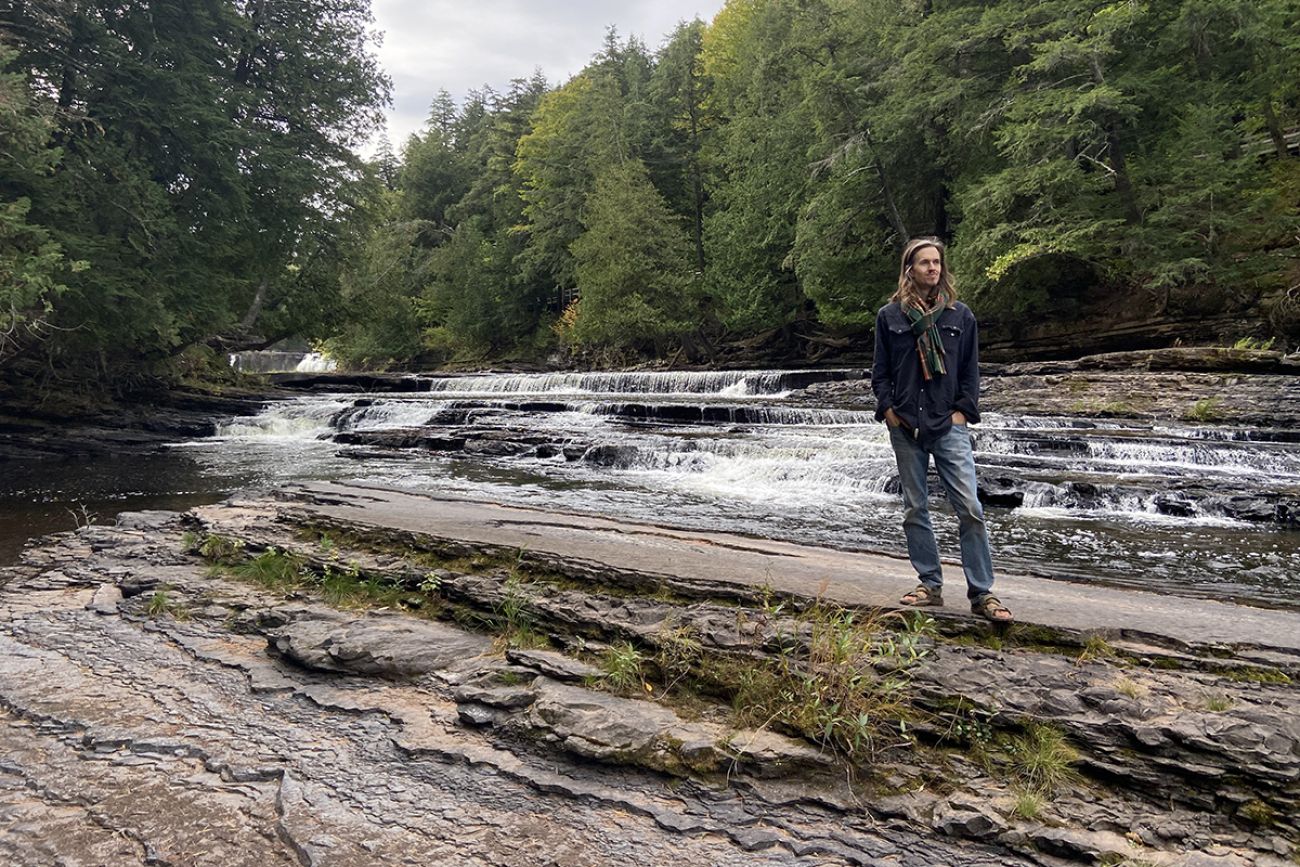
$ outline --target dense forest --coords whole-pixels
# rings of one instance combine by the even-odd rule
[[[648,357],[706,362],[725,344],[861,334],[893,287],[901,242],[915,234],[945,238],[961,292],[982,314],[1010,322],[1073,321],[1100,298],[1163,318],[1253,309],[1259,338],[1294,347],[1300,336],[1300,0],[999,0],[730,0],[711,22],[684,22],[655,49],[611,31],[583,72],[554,88],[538,74],[455,101],[445,92],[433,97],[426,125],[395,152],[385,139],[370,162],[355,155],[379,125],[390,87],[374,59],[366,0],[202,0],[193,3],[16,0],[2,18],[0,108],[0,370],[40,376],[158,374],[195,352],[261,346],[291,335],[322,341],[344,363],[371,366],[427,365],[452,360],[565,357],[583,364],[615,364]]]

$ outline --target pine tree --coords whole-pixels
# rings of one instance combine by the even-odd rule
[[[697,291],[691,269],[691,245],[677,218],[651,183],[647,169],[640,160],[629,160],[602,170],[583,218],[584,234],[572,245],[580,298],[569,337],[575,344],[663,352],[671,338],[679,338],[697,327],[700,314]]]

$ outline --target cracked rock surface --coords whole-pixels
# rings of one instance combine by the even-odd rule
[[[930,838],[919,827],[788,795],[772,800],[742,782],[721,786],[513,743],[494,729],[480,730],[461,723],[454,689],[477,666],[502,666],[481,637],[424,621],[394,625],[395,615],[337,611],[311,600],[291,600],[209,575],[205,563],[182,552],[179,516],[131,516],[118,528],[92,527],[27,552],[23,564],[0,572],[0,865],[237,865],[516,864],[520,865],[869,863],[1014,865],[1033,863],[1015,854],[957,839]],[[158,586],[174,605],[186,605],[187,618],[149,611]],[[109,606],[105,583],[125,591],[125,598]],[[556,708],[567,687],[549,680]],[[235,630],[258,620],[275,626],[249,632]]]
[[[1154,647],[1119,647],[1134,660],[1147,654],[1184,667],[1131,666],[1037,650],[999,649],[938,639],[916,677],[917,701],[937,709],[961,706],[992,728],[1049,721],[1066,733],[1078,750],[1081,778],[1031,819],[1016,814],[1014,785],[963,749],[920,748],[888,756],[857,780],[818,746],[774,730],[735,728],[721,710],[701,713],[598,689],[602,671],[573,650],[630,641],[650,651],[674,629],[689,628],[709,654],[757,661],[800,627],[726,599],[637,596],[624,584],[600,585],[588,565],[528,588],[531,628],[558,649],[503,648],[493,636],[467,628],[517,594],[502,571],[462,572],[407,559],[408,548],[333,550],[356,574],[436,587],[447,611],[331,607],[311,592],[272,590],[213,571],[183,535],[197,525],[254,550],[309,551],[291,503],[260,501],[205,507],[189,518],[163,512],[124,514],[117,527],[92,527],[44,540],[16,567],[0,570],[0,865],[773,864],[988,865],[1143,864],[1281,867],[1294,857],[1300,777],[1300,729],[1292,684],[1240,677],[1240,660],[1203,661]]]

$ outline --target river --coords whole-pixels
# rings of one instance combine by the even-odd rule
[[[415,490],[858,549],[903,550],[896,473],[884,429],[867,412],[801,400],[801,387],[821,379],[851,377],[857,372],[739,372],[495,375],[412,378],[405,393],[314,393],[270,404],[258,416],[223,421],[215,437],[176,444],[162,453],[85,463],[9,465],[0,481],[0,562],[11,559],[25,537],[71,526],[93,513],[102,520],[123,509],[178,508],[300,479],[361,479]],[[973,429],[982,482],[1014,497],[986,509],[996,566],[1073,579],[1289,605],[1300,604],[1300,531],[1245,518],[1244,501],[1300,497],[1300,451],[1292,444],[1253,440],[1249,429],[989,414]],[[370,440],[416,426],[436,436],[469,435],[470,449],[442,452],[376,447]],[[932,509],[943,552],[956,557],[956,521],[938,497]],[[947,580],[960,582],[959,570],[950,568]]]

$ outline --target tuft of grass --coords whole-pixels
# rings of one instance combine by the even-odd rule
[[[634,689],[649,691],[649,685],[645,680],[643,670],[644,656],[631,642],[623,641],[609,646],[602,659],[601,666],[605,673],[604,682],[611,690],[625,692]]]
[[[1063,733],[1047,725],[1035,724],[1030,726],[1023,735],[1013,738],[1007,746],[1007,752],[1011,760],[1013,773],[1026,790],[1042,794],[1050,794],[1066,784],[1078,780],[1078,774],[1074,767],[1080,759],[1078,752],[1068,743]]]
[[[240,539],[229,538],[218,534],[209,534],[200,545],[198,551],[203,558],[217,565],[233,565],[241,562],[244,558],[245,543]]]
[[[1205,696],[1204,702],[1206,710],[1210,712],[1226,712],[1234,707],[1234,702],[1231,697],[1223,693],[1212,693]]]
[[[1192,406],[1183,413],[1183,418],[1188,421],[1205,422],[1211,422],[1220,420],[1224,417],[1220,407],[1220,399],[1216,397],[1207,397],[1196,401]]]
[[[1252,825],[1263,827],[1273,825],[1277,818],[1277,814],[1273,807],[1260,800],[1252,800],[1241,806],[1237,811],[1237,815]]]
[[[1015,799],[1012,808],[1012,814],[1016,817],[1030,821],[1036,821],[1040,819],[1046,804],[1046,799],[1042,793],[1027,789],[1016,790]]]
[[[732,696],[739,726],[772,727],[807,738],[852,764],[861,764],[878,755],[884,749],[913,743],[906,727],[915,714],[911,701],[911,671],[928,653],[934,625],[930,618],[906,618],[896,613],[862,613],[817,601],[797,616],[793,633],[777,636],[780,649],[775,658],[729,665],[709,664],[708,673],[729,679],[719,686]],[[887,623],[902,626],[898,631],[887,628]]]
[[[663,692],[667,693],[686,680],[698,666],[703,654],[703,648],[696,635],[696,630],[690,626],[666,626],[653,637],[656,650],[653,660],[663,684]]]
[[[170,616],[176,620],[182,621],[190,619],[190,614],[187,606],[180,602],[174,600],[169,596],[168,588],[163,587],[157,590],[152,594],[146,606],[146,613],[151,617]]]
[[[277,592],[285,593],[302,587],[307,583],[304,562],[296,556],[272,547],[268,547],[256,556],[231,566],[230,571],[240,578]]]
[[[1217,673],[1230,681],[1282,685],[1291,684],[1291,678],[1283,672],[1277,669],[1248,666],[1238,666],[1219,669]]]
[[[1143,699],[1149,696],[1150,692],[1149,688],[1125,675],[1121,675],[1114,680],[1114,688],[1120,693],[1132,699],[1137,700]]]
[[[1083,663],[1095,660],[1108,660],[1117,658],[1118,654],[1106,639],[1099,635],[1090,635],[1085,642],[1084,647],[1078,658],[1078,662]]]
[[[1270,337],[1266,340],[1248,336],[1240,339],[1235,342],[1232,347],[1235,350],[1271,350],[1275,343],[1275,338]]]
[[[550,646],[546,636],[536,631],[536,614],[533,600],[532,583],[525,580],[517,567],[509,572],[503,584],[504,593],[494,610],[494,627],[499,631],[498,640],[501,647],[542,648]]]

